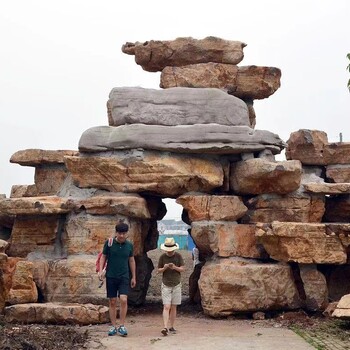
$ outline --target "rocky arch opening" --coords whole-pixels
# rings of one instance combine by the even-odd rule
[[[194,244],[189,232],[191,226],[187,224],[182,220],[183,208],[180,204],[177,204],[175,199],[171,198],[166,198],[162,200],[166,207],[166,214],[162,219],[157,221],[157,227],[159,235],[156,248],[147,252],[147,255],[152,261],[154,268],[152,272],[146,297],[146,302],[161,302],[161,287],[162,275],[157,273],[158,260],[163,252],[160,248],[161,244],[164,243],[166,237],[173,237],[179,245],[179,252],[183,257],[185,264],[185,270],[182,274],[181,280],[183,301],[187,301],[189,298],[189,283],[190,277],[193,271],[192,252]]]

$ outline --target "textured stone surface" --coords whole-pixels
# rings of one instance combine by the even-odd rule
[[[137,42],[133,43],[128,42],[122,46],[122,52],[131,55],[135,55],[135,60],[138,65],[141,65],[144,70],[153,72],[162,70],[167,66],[181,66],[195,63],[216,62],[220,63],[237,64],[243,59],[243,48],[247,45],[241,42],[224,40],[216,37],[211,36],[200,40],[189,37],[180,38],[170,41],[158,41],[152,40],[141,43]]]
[[[180,87],[203,88],[217,88],[226,90],[230,94],[243,99],[261,99],[266,98],[273,94],[280,86],[281,71],[277,68],[271,67],[243,66],[239,67],[230,64],[210,63],[197,64],[180,67],[166,67],[162,70],[160,87],[165,88]]]
[[[302,264],[300,267],[300,276],[302,281],[305,294],[306,297],[305,302],[305,306],[308,310],[312,311],[323,310],[327,307],[328,303],[328,290],[325,276],[318,270],[316,265],[306,265]]]
[[[256,223],[261,222],[266,223],[270,223],[274,221],[289,222],[321,222],[325,211],[325,201],[323,196],[299,194],[295,193],[292,193],[287,195],[265,194],[256,196],[245,201],[245,205],[248,207],[248,211],[241,221],[243,223]]]
[[[256,234],[259,242],[261,242],[268,253],[272,258],[278,261],[291,262],[291,261],[310,264],[316,263],[323,264],[345,264],[347,261],[347,249],[350,243],[350,239],[348,236],[350,232],[350,224],[323,224],[280,222],[273,222],[271,226],[262,224],[257,226]]]
[[[301,306],[301,302],[293,280],[289,265],[277,264],[262,264],[236,261],[231,258],[228,259],[222,259],[216,262],[206,263],[202,270],[199,285],[201,296],[201,301],[204,312],[209,315],[214,317],[227,316],[239,312],[251,312],[261,310],[295,309]]]
[[[89,214],[100,215],[107,215],[120,214],[126,216],[147,219],[151,219],[151,214],[146,199],[136,194],[127,194],[121,193],[119,194],[107,192],[102,195],[96,195],[89,198],[67,198],[67,205],[73,212],[81,212],[85,211]],[[154,211],[157,211],[156,207]]]
[[[60,220],[59,216],[53,215],[45,216],[44,214],[39,216],[21,216],[16,218],[12,231],[11,238],[11,244],[9,249],[9,253],[11,256],[26,257],[29,253],[42,255],[57,256],[61,256],[60,236],[62,228],[60,225]]]
[[[350,143],[343,142],[335,143],[328,143],[327,135],[325,132],[314,130],[307,130],[303,129],[291,134],[289,139],[287,142],[288,145],[286,149],[286,158],[289,159],[300,160],[303,164],[314,165],[350,164]]]
[[[164,196],[175,197],[184,193],[192,191],[202,191],[209,192],[216,188],[221,186],[223,182],[223,171],[220,162],[201,159],[190,156],[182,156],[167,154],[158,154],[140,153],[140,156],[126,160],[116,155],[107,157],[107,154],[98,156],[80,157],[67,157],[66,162],[76,184],[80,187],[92,187],[104,189],[117,192],[139,192],[156,193]]]
[[[350,183],[350,163],[349,165],[345,164],[341,165],[330,165],[326,167],[326,176],[328,180],[328,182],[343,183]]]
[[[177,198],[176,202],[182,205],[185,210],[187,211],[190,221],[195,221],[212,220],[217,221],[221,220],[228,221],[234,221],[242,217],[246,213],[247,209],[243,203],[241,198],[237,196],[211,196],[202,194],[190,195],[185,194]]]
[[[337,305],[337,306],[333,313],[332,312],[332,317],[340,318],[342,319],[349,320],[350,318],[350,294],[347,294],[342,297]]]
[[[249,118],[247,106],[243,101],[218,89],[207,88],[199,89],[184,88],[180,87],[163,90],[147,89],[139,87],[117,87],[112,90],[107,103],[109,122],[109,126],[117,126],[127,124],[135,124],[139,123],[143,124],[172,126],[181,125],[206,124],[213,123],[224,125],[249,126]]]
[[[230,187],[235,193],[244,194],[256,194],[269,193],[286,194],[294,191],[300,187],[302,170],[300,161],[293,161],[271,162],[261,158],[256,158],[244,161],[232,163],[230,177]]]
[[[312,193],[327,194],[346,194],[350,193],[350,183],[309,183],[303,185],[304,189],[304,191]]]
[[[10,305],[37,302],[38,294],[36,286],[33,280],[33,263],[26,261],[18,261],[15,266],[15,269],[12,275],[11,281],[11,285],[6,299],[6,303]]]
[[[197,246],[201,252],[206,255],[212,255],[213,253],[220,257],[238,256],[248,258],[256,258],[260,259],[267,258],[268,256],[264,248],[257,241],[255,235],[255,225],[240,225],[235,222],[219,221],[201,221],[199,222],[193,222],[191,228],[191,235]]]
[[[261,151],[265,149],[270,149],[273,154],[279,154],[286,144],[277,135],[265,130],[254,130],[247,126],[226,126],[215,124],[182,125],[174,126],[167,126],[136,124],[114,127],[106,126],[94,127],[87,130],[83,133],[79,141],[79,150],[85,152],[94,152],[116,150],[138,149],[167,151],[179,153],[236,154]]]
[[[75,156],[79,154],[79,151],[65,150],[57,150],[51,151],[53,150],[31,149],[25,149],[27,150],[22,150],[15,153],[11,156],[10,161],[12,163],[16,163],[25,166],[37,166],[45,164],[64,164],[64,156]]]
[[[303,164],[312,165],[324,165],[325,161],[323,155],[324,148],[328,141],[326,132],[315,130],[302,129],[295,132],[292,132],[287,142],[287,146],[285,155],[287,160],[300,160]]]
[[[31,303],[27,304],[10,306],[5,308],[5,318],[7,322],[32,323],[69,324],[74,324],[87,325],[92,324],[107,323],[109,319],[108,311],[108,307],[100,305],[85,304],[85,305],[73,303]]]
[[[69,212],[69,210],[66,205],[66,199],[55,196],[44,196],[42,197],[28,197],[22,198],[0,199],[0,212],[9,215],[48,215],[63,214]]]

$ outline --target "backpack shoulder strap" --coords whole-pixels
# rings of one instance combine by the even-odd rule
[[[113,243],[114,238],[112,237],[111,236],[108,240],[108,247],[110,247],[114,244]]]

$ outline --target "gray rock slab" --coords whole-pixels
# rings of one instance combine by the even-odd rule
[[[164,90],[148,89],[137,87],[117,87],[111,91],[107,105],[108,109],[109,125],[114,126],[137,123],[156,125],[166,125],[170,126],[215,123],[223,125],[250,125],[247,105],[242,100],[219,89],[213,88],[197,88],[175,87]]]
[[[94,152],[142,148],[148,150],[156,150],[183,153],[237,154],[260,151],[268,148],[274,154],[279,154],[286,144],[275,134],[271,132],[263,130],[254,130],[246,126],[224,126],[216,124],[205,124],[189,125],[167,126],[135,124],[116,127],[104,126],[94,127],[87,130],[82,134],[79,143],[79,150],[85,152]]]

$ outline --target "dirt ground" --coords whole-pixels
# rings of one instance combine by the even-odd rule
[[[199,305],[191,305],[188,301],[188,278],[192,270],[191,252],[181,251],[187,268],[183,276],[183,292],[184,300],[178,311],[179,327],[188,325],[202,327],[209,329],[214,326],[220,328],[219,322],[228,322],[230,329],[235,330],[236,328],[257,327],[265,329],[289,329],[304,338],[306,342],[316,349],[323,350],[350,349],[350,322],[343,321],[326,318],[321,315],[311,315],[301,311],[270,314],[266,312],[264,320],[254,320],[251,315],[237,315],[222,319],[214,319],[204,315]],[[0,317],[0,350],[38,350],[99,349],[108,349],[108,341],[113,341],[105,336],[109,325],[81,326],[40,325],[34,324],[27,325],[7,324]],[[129,307],[127,320],[131,335],[140,332],[156,332],[148,338],[151,345],[156,349],[155,342],[160,344],[162,339],[158,330],[161,326],[161,318],[162,306],[160,300],[160,289],[161,275],[157,275],[154,270],[147,297],[146,304],[140,307]],[[148,253],[156,268],[160,252],[156,250]],[[254,343],[255,337],[265,332],[259,331],[250,339]],[[111,348],[116,348],[113,343]],[[139,348],[143,348],[142,343]]]

